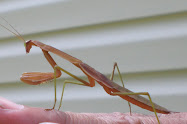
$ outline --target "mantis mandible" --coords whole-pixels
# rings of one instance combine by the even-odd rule
[[[93,68],[87,64],[76,58],[70,55],[51,46],[45,44],[38,41],[31,40],[25,41],[23,37],[20,35],[18,31],[3,18],[1,19],[5,20],[14,31],[12,31],[6,27],[0,24],[2,27],[6,29],[12,33],[18,38],[24,42],[26,53],[29,53],[32,46],[34,46],[39,47],[42,51],[45,57],[50,64],[54,70],[54,73],[50,72],[29,72],[23,73],[20,79],[25,83],[32,85],[37,85],[50,80],[54,79],[55,98],[53,108],[51,109],[54,109],[56,104],[57,99],[56,98],[56,78],[58,78],[61,76],[61,72],[63,72],[67,74],[78,81],[80,82],[65,81],[63,85],[62,93],[58,110],[61,108],[64,91],[66,84],[70,83],[71,84],[81,85],[90,87],[94,87],[96,82],[101,85],[106,92],[110,95],[114,96],[118,96],[122,98],[123,99],[127,100],[130,108],[130,114],[131,112],[131,108],[130,103],[131,103],[140,107],[147,110],[154,112],[154,113],[159,124],[160,124],[159,117],[158,119],[157,113],[161,113],[166,114],[173,112],[171,111],[170,111],[165,108],[153,103],[149,93],[147,92],[139,92],[135,93],[125,88],[117,63],[114,64],[112,74],[110,79],[109,79],[104,75]],[[53,53],[68,61],[78,68],[87,76],[88,80],[88,81],[82,79],[76,76],[57,65],[53,58],[51,56],[49,52]],[[113,79],[115,68],[117,68],[121,81],[123,85],[124,86],[121,86],[114,82]],[[145,98],[139,95],[143,95],[148,96],[148,99]]]

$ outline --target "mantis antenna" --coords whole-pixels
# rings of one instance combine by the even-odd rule
[[[15,32],[12,31],[6,27],[4,25],[0,24],[2,27],[11,32],[11,33],[14,34],[17,38],[19,38],[21,41],[24,41],[24,46],[27,46],[25,44],[26,42],[25,39],[21,35],[11,24],[9,24],[9,22],[6,19],[0,16],[0,18],[2,18]],[[17,32],[15,33],[15,32]],[[16,33],[17,33],[17,34]]]

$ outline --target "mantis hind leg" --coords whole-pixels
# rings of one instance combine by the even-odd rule
[[[55,95],[54,100],[54,104],[52,109],[54,109],[56,105],[57,98],[56,97],[56,72],[57,68],[54,68],[54,93]],[[50,110],[50,109],[49,108],[49,110]]]
[[[151,98],[150,94],[148,92],[144,92],[130,93],[116,92],[110,94],[115,95],[144,95],[148,96],[150,102],[154,113],[158,122],[158,124],[160,124],[159,118],[158,118],[156,110]]]
[[[116,68],[117,68],[118,74],[120,78],[121,82],[123,86],[124,87],[125,87],[122,77],[121,73],[120,72],[119,68],[117,64],[117,62],[114,63],[114,64],[112,73],[110,79],[111,80],[113,81],[114,73]],[[131,114],[132,112],[131,105],[129,101],[128,104],[130,112],[130,115],[133,115]]]

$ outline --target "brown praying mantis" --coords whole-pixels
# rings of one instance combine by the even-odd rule
[[[54,70],[54,73],[50,72],[33,72],[23,73],[20,79],[25,83],[33,85],[37,85],[47,81],[53,80],[54,78],[54,83],[55,95],[54,104],[52,109],[54,109],[56,104],[57,99],[56,98],[56,78],[58,78],[61,76],[61,72],[63,72],[67,74],[78,81],[80,82],[66,81],[64,81],[60,103],[58,110],[61,108],[63,96],[66,84],[73,84],[86,86],[90,87],[94,87],[96,82],[101,85],[106,92],[110,95],[114,96],[118,96],[128,101],[130,112],[131,114],[131,108],[130,103],[131,103],[140,107],[147,110],[154,112],[154,113],[159,124],[160,124],[159,117],[158,119],[157,113],[161,113],[166,114],[173,112],[171,111],[170,111],[165,108],[153,103],[150,95],[148,92],[139,92],[135,93],[131,91],[124,87],[124,85],[120,71],[118,66],[117,63],[114,64],[112,73],[110,79],[109,79],[104,75],[80,60],[70,55],[51,46],[45,44],[38,41],[31,40],[25,41],[23,37],[20,35],[18,31],[3,18],[9,25],[13,30],[13,31],[4,26],[0,24],[2,27],[6,29],[12,33],[18,38],[24,42],[26,53],[29,53],[32,46],[34,46],[39,47],[42,51],[45,57],[50,64]],[[78,68],[87,76],[88,80],[88,81],[82,79],[76,76],[57,65],[53,58],[51,56],[49,52],[53,53],[68,61]],[[121,86],[114,82],[113,79],[114,74],[116,67],[123,86]],[[139,95],[143,95],[148,96],[148,99],[145,98]]]

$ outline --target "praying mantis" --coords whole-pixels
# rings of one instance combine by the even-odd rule
[[[13,30],[13,31],[4,26],[0,24],[2,27],[6,29],[12,33],[18,38],[24,42],[26,53],[29,53],[33,45],[34,46],[39,47],[42,51],[45,57],[54,70],[54,72],[29,72],[23,73],[20,79],[25,83],[32,85],[36,85],[41,84],[47,81],[54,80],[54,86],[55,96],[53,108],[51,108],[54,109],[57,101],[56,94],[56,79],[60,77],[62,73],[63,72],[67,74],[78,81],[79,82],[68,81],[64,81],[60,103],[58,110],[61,108],[63,96],[65,90],[66,84],[70,84],[81,85],[90,87],[94,87],[96,82],[101,85],[106,92],[108,94],[114,96],[118,96],[125,100],[127,99],[130,110],[130,114],[131,112],[131,107],[130,103],[131,103],[140,107],[147,110],[154,112],[156,118],[159,124],[160,124],[160,121],[157,115],[157,113],[159,113],[168,114],[172,112],[163,107],[160,106],[152,102],[151,95],[147,92],[137,92],[135,93],[131,91],[124,87],[124,85],[120,71],[117,63],[114,63],[113,70],[110,79],[108,79],[105,75],[101,73],[82,61],[70,55],[51,46],[45,44],[38,41],[32,40],[25,41],[23,37],[20,35],[18,31],[3,18],[9,25]],[[50,52],[68,61],[81,70],[85,75],[88,79],[88,81],[82,79],[77,76],[58,66],[52,57],[49,52]],[[118,73],[123,86],[121,86],[114,82],[113,79],[116,68],[117,68]],[[148,99],[145,98],[139,95],[144,95],[148,97]],[[48,109],[46,110],[52,110]]]

